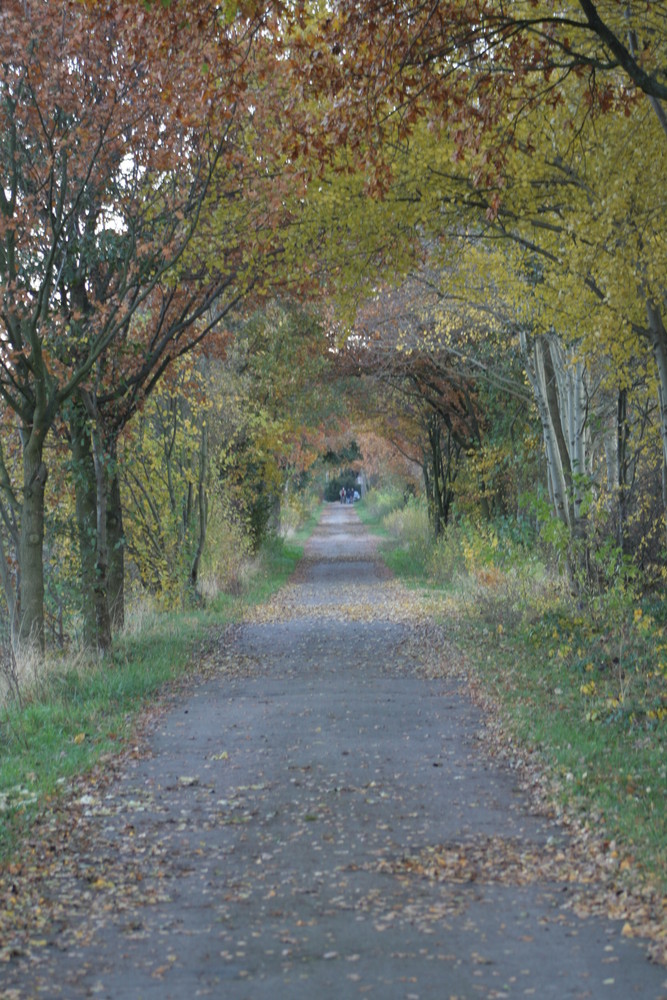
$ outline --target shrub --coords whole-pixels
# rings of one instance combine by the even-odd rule
[[[217,497],[209,519],[206,547],[202,563],[199,588],[203,597],[208,600],[220,592],[231,594],[237,594],[241,592],[251,570],[252,562],[252,542],[248,533],[228,509],[223,501]]]
[[[382,523],[388,534],[409,546],[414,545],[422,547],[429,547],[432,533],[429,523],[426,505],[423,500],[411,497],[403,507],[396,507],[383,517]]]
[[[392,487],[379,490],[370,490],[364,499],[364,507],[370,520],[375,521],[381,521],[389,514],[393,511],[402,508],[405,502],[404,492],[396,487]]]
[[[315,492],[291,492],[283,501],[281,506],[280,533],[286,539],[292,538],[314,515],[321,502]]]
[[[450,522],[441,537],[433,543],[430,552],[427,571],[429,579],[437,585],[441,586],[450,584],[458,576],[466,573],[466,562],[464,554],[464,533],[461,526],[458,522]]]

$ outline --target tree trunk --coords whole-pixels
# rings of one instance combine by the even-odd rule
[[[36,649],[41,655],[44,651],[44,578],[43,559],[45,486],[47,478],[47,470],[43,460],[43,436],[32,428],[25,435],[23,454],[23,495],[19,557],[21,574],[20,591],[21,614],[18,644]]]
[[[95,469],[91,448],[90,427],[84,408],[78,401],[74,401],[69,411],[70,437],[70,446],[72,454],[80,564],[80,579],[83,621],[83,641],[86,648],[97,649],[97,628],[95,604],[93,597],[96,585],[96,531],[97,515]]]
[[[423,449],[422,456],[422,470],[423,474],[429,520],[434,531],[434,535],[436,534],[435,513],[435,505],[432,476],[430,470],[430,458],[425,449]]]
[[[535,341],[532,350],[529,349],[526,335],[521,333],[521,347],[526,367],[527,376],[532,388],[542,428],[545,450],[550,498],[557,518],[569,528],[571,528],[571,519],[567,491],[567,485],[557,441],[557,433],[553,423],[552,412],[547,399],[546,377],[543,360],[544,356],[543,346],[539,340]]]
[[[439,432],[435,418],[430,418],[428,431],[431,453],[433,515],[432,519],[434,535],[437,540],[441,535],[443,530],[441,480],[441,470]]]
[[[573,506],[573,485],[572,464],[569,450],[563,427],[563,417],[568,418],[567,411],[563,413],[563,402],[567,397],[564,392],[559,395],[554,358],[554,351],[549,339],[543,337],[540,343],[541,362],[543,371],[543,389],[548,410],[553,437],[558,454],[558,460],[564,480],[565,488],[565,497],[568,509],[568,522],[574,534],[576,530]]]
[[[659,377],[660,428],[662,441],[663,455],[662,481],[663,485],[663,509],[665,516],[667,529],[667,332],[660,311],[654,302],[647,300],[647,311],[649,335]]]
[[[198,528],[197,543],[190,573],[190,585],[194,591],[197,585],[200,564],[205,545],[208,519],[208,500],[206,488],[206,483],[208,471],[208,425],[204,422],[202,429],[198,484]]]
[[[629,436],[629,427],[627,419],[627,389],[621,389],[618,394],[617,413],[617,444],[616,448],[617,466],[617,514],[618,518],[617,533],[617,544],[620,551],[624,556],[628,550],[627,539],[627,503],[628,469],[627,448]]]
[[[96,583],[94,592],[97,634],[97,648],[102,654],[111,647],[111,618],[109,610],[108,591],[109,553],[107,531],[107,508],[108,490],[107,461],[98,427],[93,426],[93,455],[95,470],[96,500]]]
[[[8,563],[7,555],[2,537],[0,537],[0,576],[7,605],[8,611],[10,631],[11,653],[15,654],[20,631],[20,616],[19,599]]]
[[[20,541],[20,504],[13,489],[5,462],[3,451],[0,444],[0,521],[6,532],[9,544],[11,547],[13,570],[10,566],[10,555],[5,549],[4,540],[0,534],[0,575],[7,605],[9,618],[12,653],[15,654],[20,635],[20,565],[19,561]]]
[[[109,489],[114,470],[109,468],[108,456],[105,452],[103,438],[99,422],[99,414],[94,396],[88,390],[81,390],[81,400],[87,421],[87,433],[92,446],[92,458],[94,473],[95,513],[95,577],[92,593],[95,616],[96,647],[99,653],[104,653],[111,647],[112,639],[108,592],[109,572],[109,554],[107,530],[107,514]]]
[[[537,337],[530,352],[527,346],[527,336],[521,333],[521,346],[526,365],[526,370],[535,398],[542,427],[546,453],[550,495],[556,516],[569,530],[572,542],[566,554],[569,578],[572,586],[578,589],[582,575],[590,576],[590,550],[587,539],[586,494],[585,489],[588,470],[588,424],[586,374],[583,363],[569,361],[555,334]]]
[[[125,620],[124,587],[124,558],[125,544],[119,474],[116,459],[116,447],[114,441],[111,477],[108,483],[107,508],[106,515],[108,556],[108,583],[107,590],[110,618],[114,630],[119,631],[124,627]]]

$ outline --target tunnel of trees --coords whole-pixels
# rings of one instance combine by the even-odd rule
[[[639,573],[642,587],[660,595],[664,586],[667,490],[667,256],[665,240],[667,10],[662,3],[591,2],[490,4],[477,2],[290,4],[174,0],[166,4],[9,1],[2,10],[0,77],[0,328],[0,527],[4,656],[72,644],[107,650],[132,601],[147,593],[164,609],[201,598],[206,580],[223,577],[231,553],[255,551],[310,495],[335,499],[341,486],[390,478],[426,505],[433,543],[455,522],[504,524],[555,554],[578,593]]]

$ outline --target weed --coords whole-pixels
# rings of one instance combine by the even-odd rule
[[[388,515],[393,511],[401,509],[405,503],[404,493],[399,488],[389,488],[384,490],[374,490],[368,493],[358,508],[361,518],[365,523],[377,525]]]

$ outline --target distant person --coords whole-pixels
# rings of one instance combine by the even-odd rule
[[[340,495],[340,502],[341,504],[345,503],[346,497],[346,492],[344,487],[341,487],[339,497]]]

